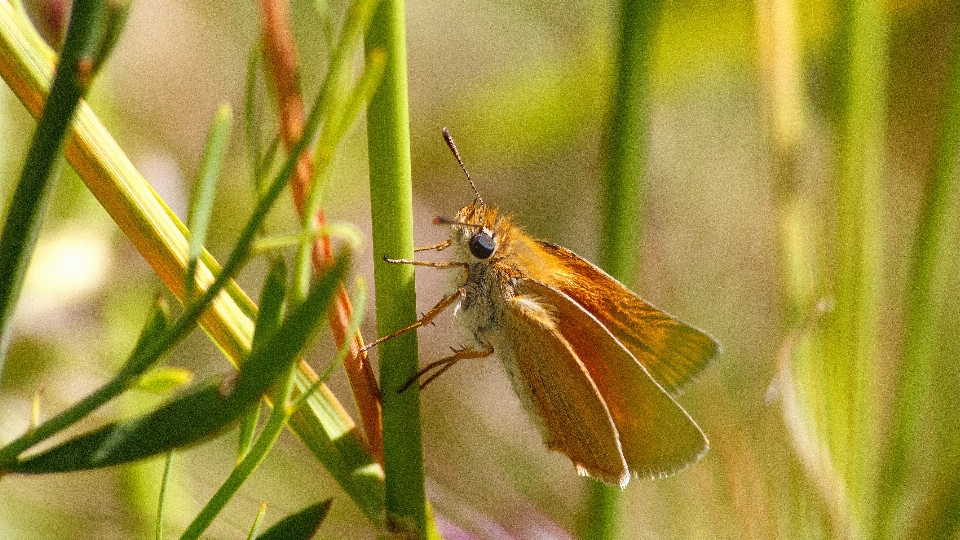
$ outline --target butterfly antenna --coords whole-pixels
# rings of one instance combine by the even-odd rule
[[[442,132],[444,139],[451,150],[468,180],[475,194],[481,205],[485,204],[470,176],[462,160],[456,145],[447,127],[442,128]]]

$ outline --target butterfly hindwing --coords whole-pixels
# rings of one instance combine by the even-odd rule
[[[557,323],[547,306],[543,306],[535,296],[526,295],[518,290],[519,294],[510,299],[503,325],[505,343],[500,346],[500,353],[506,364],[515,363],[516,373],[511,373],[515,388],[521,400],[535,417],[548,448],[562,452],[572,460],[579,471],[609,483],[624,486],[630,478],[612,418],[589,374],[568,343],[557,331]]]
[[[521,288],[539,299],[556,314],[557,329],[588,373],[611,415],[620,440],[623,454],[632,475],[640,477],[661,476],[672,473],[696,461],[708,448],[707,441],[698,427],[682,408],[661,388],[638,362],[599,321],[566,295],[544,284],[526,279]]]

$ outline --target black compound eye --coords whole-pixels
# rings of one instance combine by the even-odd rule
[[[495,249],[495,242],[491,235],[484,230],[472,237],[469,247],[472,254],[479,259],[487,259],[492,255]]]

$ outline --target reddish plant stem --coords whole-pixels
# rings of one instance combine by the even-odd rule
[[[261,10],[263,14],[263,38],[271,77],[277,96],[282,140],[288,152],[298,141],[303,133],[305,121],[305,109],[298,82],[298,61],[290,23],[288,0],[261,0]],[[358,330],[353,336],[348,335],[352,313],[352,306],[345,288],[340,285],[336,302],[328,320],[335,342],[339,348],[349,341],[349,351],[344,363],[345,369],[367,439],[368,448],[373,456],[382,464],[382,425],[379,389],[366,353],[362,351],[363,339]],[[312,156],[306,149],[299,157],[291,184],[295,206],[301,217],[305,210],[306,198],[309,193],[313,167]],[[319,235],[313,245],[312,256],[314,271],[321,273],[332,264],[333,256],[329,236]],[[327,223],[321,208],[314,217],[314,226],[321,227]]]

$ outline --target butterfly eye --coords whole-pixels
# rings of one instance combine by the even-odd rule
[[[490,234],[484,230],[472,237],[469,247],[472,254],[479,259],[487,259],[492,255],[495,249],[495,245],[494,240]]]

